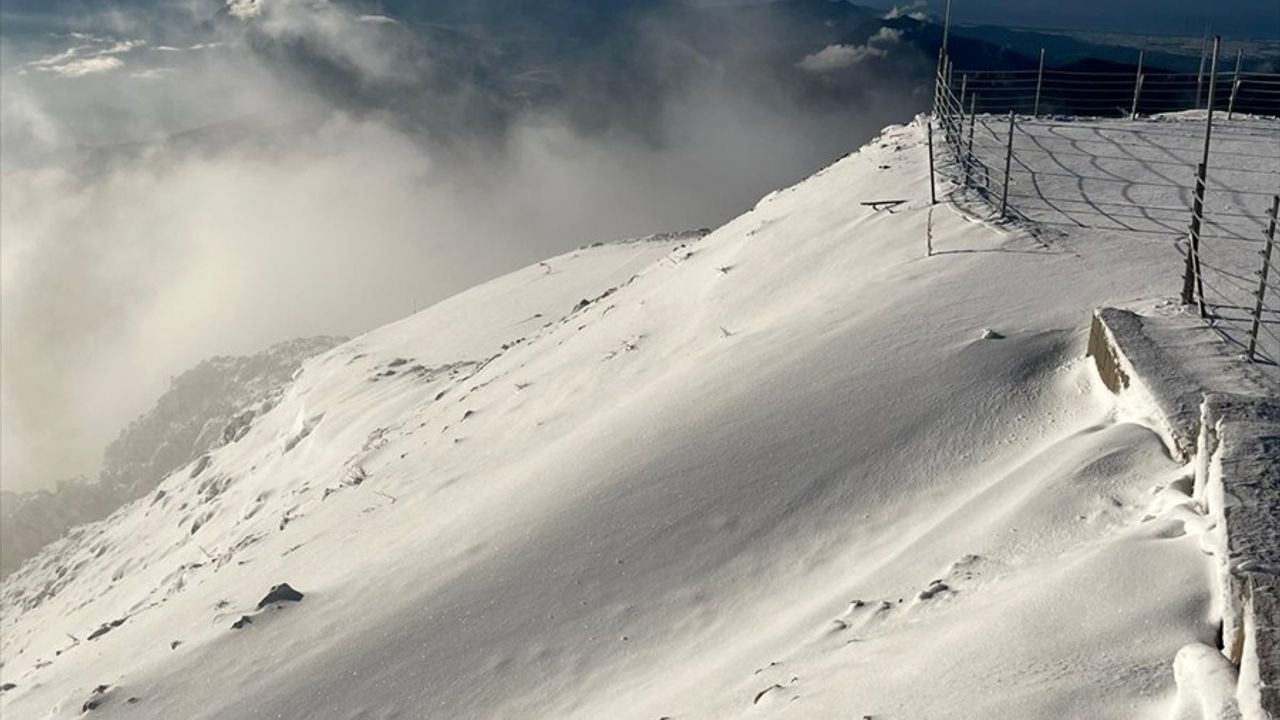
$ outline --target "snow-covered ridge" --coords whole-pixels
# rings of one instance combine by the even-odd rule
[[[57,565],[18,573],[6,585],[0,630],[6,717],[77,717],[88,702],[101,717],[180,718],[423,716],[459,718],[898,717],[1026,718],[1167,716],[1178,702],[1171,667],[1179,647],[1213,639],[1205,561],[1198,547],[1187,473],[1146,425],[1125,420],[1082,356],[1090,310],[1124,297],[1161,299],[1178,260],[1156,245],[1063,240],[1055,244],[975,222],[948,206],[929,206],[923,124],[890,128],[870,144],[702,238],[588,247],[501,277],[309,360],[283,398],[237,441],[168,477],[154,493],[97,525]],[[283,582],[303,593],[299,602],[261,602]],[[40,603],[18,603],[70,573],[73,577]],[[863,202],[906,200],[883,210]]]

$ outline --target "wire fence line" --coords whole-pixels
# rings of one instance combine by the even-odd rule
[[[1276,215],[1280,210],[1280,74],[1242,72],[1238,53],[1234,70],[1219,71],[1219,41],[1215,39],[1212,64],[1201,74],[1143,74],[1140,64],[1134,73],[1045,70],[1019,71],[956,71],[944,51],[939,57],[933,118],[947,152],[938,155],[938,171],[952,179],[964,197],[976,197],[1001,216],[1053,226],[1122,231],[1172,240],[1183,257],[1182,301],[1254,362],[1280,362],[1280,270],[1277,265]]]

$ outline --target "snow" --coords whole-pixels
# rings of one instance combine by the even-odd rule
[[[1009,203],[1045,236],[1087,236],[1123,243],[1154,242],[1185,258],[1196,170],[1204,154],[1205,111],[1190,111],[1160,115],[1138,122],[1122,119],[1063,117],[1016,117]],[[1280,187],[1280,118],[1242,115],[1228,120],[1224,113],[1215,113],[1208,164],[1200,256],[1206,302],[1218,329],[1243,353],[1255,297],[1269,210]],[[1006,119],[979,115],[973,135],[974,153],[992,168],[1003,168],[1008,134]],[[1259,342],[1259,354],[1273,360],[1280,355],[1279,298],[1273,282]]]
[[[153,493],[31,561],[4,582],[0,680],[16,684],[0,698],[5,718],[74,718],[95,697],[94,717],[165,718],[694,718],[741,717],[1168,718],[1189,702],[1175,685],[1175,658],[1186,645],[1214,642],[1211,564],[1201,551],[1203,512],[1190,496],[1192,470],[1171,459],[1157,431],[1125,413],[1082,356],[1092,310],[1100,305],[1158,306],[1177,293],[1181,258],[1163,239],[1117,243],[1090,232],[1047,238],[1023,226],[983,223],[947,204],[930,207],[923,126],[897,127],[795,187],[777,191],[714,233],[584,248],[487,283],[308,361],[280,403],[200,469],[181,467]],[[256,608],[268,589],[285,582],[305,594],[300,602]],[[861,202],[908,198],[904,205],[877,210]]]

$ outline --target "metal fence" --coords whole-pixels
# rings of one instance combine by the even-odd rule
[[[1046,70],[1042,53],[1039,69],[1025,72],[955,70],[945,53],[939,53],[934,118],[949,153],[937,166],[952,179],[964,198],[977,198],[1003,217],[1041,223],[1139,233],[1173,239],[1182,255],[1181,300],[1255,362],[1280,362],[1280,271],[1276,267],[1276,217],[1280,203],[1280,74],[1242,72],[1239,53],[1233,69],[1219,70],[1220,40],[1214,39],[1212,61],[1201,73],[1187,74],[1143,72],[1141,58],[1134,73]],[[1137,122],[1146,114],[1199,111]]]

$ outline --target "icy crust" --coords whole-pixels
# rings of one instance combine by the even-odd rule
[[[1018,719],[1167,717],[1178,701],[1173,658],[1184,645],[1213,642],[1209,572],[1198,544],[1204,519],[1184,469],[1146,426],[1126,420],[1081,357],[1091,309],[1110,302],[1117,286],[1139,297],[1166,297],[1181,259],[1152,244],[1079,241],[1069,249],[977,222],[945,205],[929,206],[923,125],[890,128],[870,144],[699,240],[608,245],[567,254],[487,283],[310,360],[281,401],[232,443],[169,476],[157,491],[89,529],[49,565],[15,575],[4,591],[0,706],[6,717],[75,718],[92,702],[96,718],[374,717],[517,718],[957,717]],[[55,587],[37,602],[18,608],[8,598]],[[879,210],[863,202],[901,199],[905,203]]]

